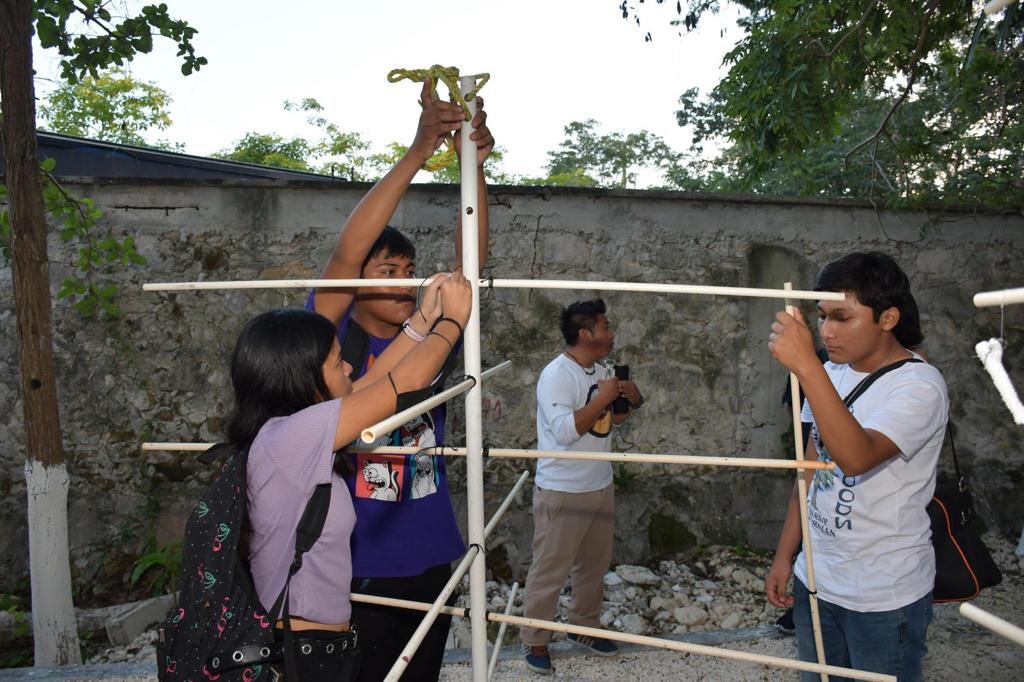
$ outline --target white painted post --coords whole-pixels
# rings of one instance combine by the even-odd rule
[[[477,145],[470,137],[473,129],[467,120],[461,128],[461,190],[462,258],[463,274],[471,283],[473,291],[472,313],[465,328],[464,357],[465,373],[470,376],[479,377],[481,370],[481,356],[478,216]],[[478,381],[466,394],[465,405],[467,464],[468,537],[471,548],[475,544],[482,550],[484,542],[484,522],[482,432],[482,387]],[[474,682],[487,682],[486,564],[482,551],[472,563],[470,571],[472,666]],[[471,92],[475,87],[475,77],[463,76],[460,81],[461,92]],[[471,119],[476,113],[475,97],[467,101]]]
[[[806,557],[806,564],[810,607],[816,652],[819,664],[826,665],[821,631],[813,564],[813,559],[808,520],[806,474],[801,470],[797,474],[800,516],[802,533],[803,551]],[[795,452],[796,461],[804,461],[804,446],[800,415],[802,406],[800,399],[799,383],[795,374],[790,371],[790,383]],[[795,306],[787,303],[787,313],[794,315]],[[829,678],[826,672],[821,671],[821,682],[828,682]],[[783,289],[790,290],[792,286],[790,282],[786,282]]]
[[[28,501],[27,510],[34,651],[34,658],[36,666],[75,665],[81,662],[72,594],[69,556],[67,503],[69,478],[64,461],[51,465],[30,457],[25,463],[25,475]]]

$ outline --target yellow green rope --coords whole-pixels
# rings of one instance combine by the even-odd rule
[[[438,82],[442,82],[448,87],[451,98],[464,110],[466,122],[472,119],[466,99],[472,101],[480,90],[488,81],[490,76],[486,73],[475,76],[477,80],[474,88],[463,95],[459,83],[460,74],[456,67],[446,67],[436,64],[427,69],[393,69],[387,76],[389,82],[393,83],[404,79],[408,79],[414,82],[424,82],[429,76],[433,79],[431,91],[431,95],[435,97]],[[450,137],[446,143],[446,150],[436,154],[424,164],[424,169],[431,172],[439,170],[451,163],[456,153],[452,139]]]

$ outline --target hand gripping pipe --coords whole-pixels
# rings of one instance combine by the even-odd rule
[[[812,546],[809,528],[806,474],[798,470],[797,477],[800,516],[803,542],[803,549],[806,559],[807,584],[814,640],[818,662],[824,665],[825,659],[814,571]],[[790,372],[790,383],[795,453],[795,457],[798,462],[804,461],[804,448],[802,427],[800,416],[802,405],[799,399],[800,393],[799,383],[795,373]],[[825,671],[820,671],[821,682],[828,682],[829,678]],[[787,312],[792,316],[795,311],[795,306],[787,304]],[[786,282],[785,289],[791,289],[791,283]]]

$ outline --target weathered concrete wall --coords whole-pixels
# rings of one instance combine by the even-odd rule
[[[237,332],[251,315],[273,306],[302,304],[306,293],[294,290],[161,294],[141,292],[141,282],[316,276],[333,246],[338,229],[367,187],[83,183],[73,189],[95,198],[113,232],[132,232],[150,265],[119,277],[123,317],[115,321],[81,321],[64,303],[56,303],[56,349],[65,447],[73,480],[69,509],[78,602],[106,600],[105,586],[127,574],[131,559],[151,534],[160,540],[174,536],[208,472],[183,453],[141,453],[143,440],[218,440],[231,402],[226,363]],[[819,265],[854,249],[882,249],[898,259],[914,283],[924,322],[927,350],[950,384],[961,455],[984,518],[1007,533],[1018,533],[1022,433],[1012,423],[971,349],[976,341],[999,333],[999,311],[972,308],[973,292],[1024,282],[1024,217],[962,213],[880,212],[856,203],[774,201],[657,193],[549,192],[499,187],[491,193],[492,246],[486,274],[493,276],[645,281],[779,287],[787,280],[808,288]],[[616,358],[629,363],[648,404],[622,431],[616,447],[639,452],[784,457],[790,449],[788,413],[780,402],[787,378],[766,351],[767,329],[779,302],[750,299],[612,293],[606,295],[617,336]],[[710,541],[773,547],[792,476],[781,473],[629,464],[618,475],[617,561],[635,562]],[[534,382],[541,367],[561,349],[556,316],[561,305],[596,293],[493,290],[483,293],[484,365],[510,358],[516,365],[484,387],[486,440],[494,445],[534,447]],[[0,591],[18,590],[26,575],[22,433],[10,268],[0,269],[0,406]],[[450,263],[457,187],[413,187],[392,220],[418,244],[421,274]],[[497,570],[523,576],[530,552],[529,499],[501,525],[488,561]],[[1006,310],[1007,366],[1024,383],[1024,306]],[[488,499],[495,505],[527,462],[487,462]],[[54,242],[53,288],[55,292],[73,255]],[[464,505],[464,463],[450,464],[461,516]],[[456,442],[462,430],[461,407],[455,406],[452,431]]]

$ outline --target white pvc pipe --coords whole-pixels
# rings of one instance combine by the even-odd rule
[[[959,611],[962,616],[1006,638],[1019,645],[1024,647],[1024,629],[966,602],[961,604]]]
[[[813,635],[818,662],[822,664],[826,663],[820,620],[813,561],[812,545],[809,528],[806,475],[804,471],[798,471],[797,475],[801,528],[806,570]],[[796,462],[802,462],[805,458],[801,417],[802,408],[799,382],[794,372],[790,372],[790,386],[795,455]],[[787,302],[787,313],[794,315],[795,307]],[[828,682],[829,678],[826,672],[820,672],[822,682]],[[791,283],[786,282],[784,286],[787,290],[791,288]]]
[[[975,347],[977,355],[985,368],[1004,403],[1010,411],[1014,421],[1018,425],[1024,425],[1024,406],[1002,362],[1003,345],[1001,341],[995,338],[979,342]]]
[[[429,279],[323,279],[308,278],[304,279],[254,280],[214,281],[149,283],[143,284],[143,291],[189,291],[294,288],[356,288],[362,286],[385,287],[408,287],[415,288],[429,283]]]
[[[217,444],[216,443],[208,442],[183,443],[167,442],[144,442],[142,445],[142,451],[179,451],[200,452],[205,451]]]
[[[799,461],[783,459],[652,454],[621,452],[549,451],[489,447],[486,456],[495,458],[530,459],[543,458],[590,461],[604,461],[624,463],[646,463],[781,469],[830,470],[835,468],[835,463],[803,460]],[[363,446],[358,446],[349,449],[355,452],[382,454],[414,454],[425,451],[435,455],[463,456],[467,453],[465,448],[449,446],[435,446],[427,449],[412,447],[390,446],[379,446],[374,448]]]
[[[460,177],[462,234],[462,263],[464,276],[472,283],[473,308],[464,333],[464,362],[466,375],[479,377],[481,365],[479,229],[478,218],[480,210],[487,210],[487,206],[479,207],[478,189],[477,143],[471,138],[472,126],[465,123],[460,129],[461,141]],[[483,422],[482,387],[478,383],[467,391],[465,402],[466,445],[468,452],[466,472],[468,517],[467,532],[469,544],[482,546],[484,541],[483,444],[482,426]],[[487,682],[488,646],[486,627],[486,567],[484,557],[480,556],[472,565],[470,572],[472,666],[474,682]],[[476,86],[475,76],[463,76],[460,80],[461,92],[471,92]],[[466,102],[470,120],[477,112],[475,97]]]
[[[527,459],[543,458],[630,463],[645,463],[754,468],[819,470],[835,470],[835,464],[831,462],[761,458],[650,454],[639,453],[554,451],[533,450],[492,447],[488,449],[487,456],[496,458]],[[465,447],[437,446],[427,448],[392,446],[354,446],[345,449],[351,452],[378,454],[415,454],[423,452],[435,455],[452,456],[466,456],[467,451]],[[146,442],[142,444],[143,451],[204,451],[215,444],[209,443]]]
[[[1016,0],[991,0],[985,5],[984,10],[985,14],[991,16],[1003,10]]]
[[[436,406],[472,388],[477,383],[472,373],[469,378],[431,397],[363,430],[360,438],[366,443],[372,443],[380,436],[388,433]],[[511,365],[511,361],[507,360],[480,374],[482,379],[488,378],[494,373]],[[471,372],[467,362],[466,371]]]
[[[448,599],[461,580],[463,575],[477,556],[480,550],[480,545],[471,545],[432,605],[392,666],[388,674],[385,678],[385,682],[397,682],[401,677],[422,641],[438,616],[445,608]]]
[[[500,652],[507,627],[507,622],[502,622],[499,627],[496,637],[488,667],[488,681],[492,680]],[[504,615],[509,616],[514,606],[514,600],[519,586],[519,582],[514,582],[511,586],[505,610]]]
[[[1013,289],[1008,289],[977,293],[973,298],[973,302],[976,307],[981,307],[1000,306],[1024,303],[1024,288],[1017,288]]]
[[[841,301],[845,300],[845,294],[841,292],[821,292],[738,287],[657,283],[613,282],[578,280],[493,279],[483,281],[487,287],[502,288],[555,289],[590,290],[663,293],[764,298]]]
[[[601,638],[648,647],[727,659],[814,673],[829,673],[844,677],[871,682],[898,682],[895,676],[797,660],[659,638],[612,631],[489,612],[485,619],[493,622]],[[429,611],[433,604],[406,600],[353,593],[351,601],[421,611]],[[445,606],[439,612],[458,617],[465,617],[465,609]]]
[[[776,289],[658,283],[614,282],[579,280],[509,279],[487,279],[481,280],[466,273],[467,278],[481,286],[498,288],[593,290],[726,296],[762,298],[842,301],[846,298],[842,292],[788,291]],[[430,283],[428,279],[285,279],[272,280],[207,281],[168,283],[148,283],[143,285],[143,291],[189,291],[288,288],[354,288],[362,286],[415,288]],[[465,228],[466,217],[476,218],[463,214],[463,224]],[[463,241],[464,255],[467,246]]]
[[[483,533],[485,539],[493,530],[512,502],[517,496],[529,476],[529,471],[523,471],[520,477],[504,500],[485,527]]]
[[[438,596],[396,660],[385,679],[388,682],[396,682],[400,678],[439,614],[447,608],[445,603],[481,550],[488,532],[483,532],[480,543],[471,543],[469,549]],[[493,515],[486,528],[491,529],[498,523],[530,472],[524,471],[519,480]],[[484,618],[484,631],[486,643],[486,618]],[[486,666],[486,647],[484,666]],[[486,608],[486,604],[482,608],[483,613]],[[481,668],[485,673],[487,668]]]

